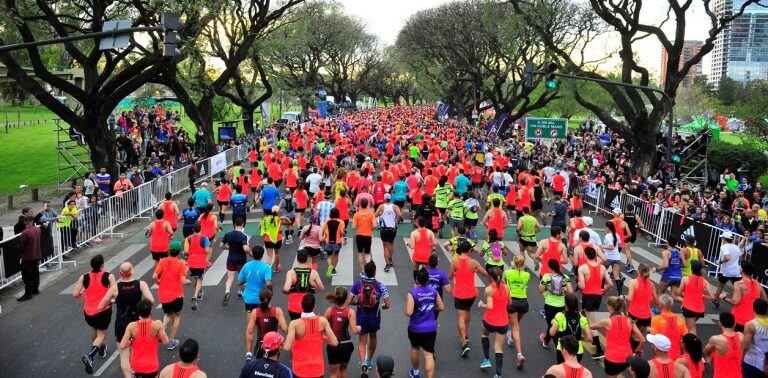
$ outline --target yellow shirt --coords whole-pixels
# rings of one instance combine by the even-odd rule
[[[70,227],[73,219],[78,216],[79,210],[75,207],[70,209],[68,205],[62,211],[60,215],[61,217],[61,221],[59,224],[60,227]]]

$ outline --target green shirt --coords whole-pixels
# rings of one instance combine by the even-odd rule
[[[504,270],[504,279],[506,283],[510,297],[517,299],[527,299],[527,285],[531,277],[530,273],[524,270],[513,269]]]
[[[410,158],[415,159],[419,157],[420,151],[418,147],[414,145],[413,145],[409,147]]]
[[[459,238],[463,239],[470,244],[472,249],[476,248],[476,244],[470,239],[465,236],[456,236],[449,238],[449,240],[448,240],[453,251],[453,255],[452,258],[456,258],[460,255],[457,252],[457,250],[459,242]]]
[[[433,193],[435,200],[435,206],[439,208],[448,208],[448,194],[452,190],[451,185],[447,184],[442,186],[438,185],[435,189]]]
[[[464,201],[459,198],[455,198],[449,201],[448,206],[450,209],[450,218],[457,220],[464,220],[464,213],[465,205]]]
[[[288,146],[288,142],[286,140],[282,139],[277,142],[277,145],[280,150],[284,152],[287,151]]]
[[[560,294],[558,295],[552,292],[553,291],[552,282],[552,273],[546,273],[542,278],[540,282],[546,287],[545,295],[545,304],[554,307],[565,307],[565,295],[567,291],[566,286],[570,282],[570,278],[566,275],[559,275],[562,277],[562,281],[560,289]]]
[[[485,257],[486,263],[489,265],[502,267],[504,266],[503,255],[503,250],[507,247],[500,241],[494,242],[495,243],[501,244],[502,253],[500,257],[499,261],[494,261],[493,256],[493,251],[489,242],[484,242],[481,249]]]
[[[529,242],[536,242],[536,228],[537,222],[536,218],[528,214],[520,218],[520,225],[521,223],[520,232],[520,239]]]
[[[573,335],[573,332],[576,332],[576,329],[569,329],[567,322],[567,318],[563,312],[558,312],[555,316],[554,320],[558,326],[558,333],[560,333],[564,336],[570,334],[579,339],[579,345],[578,354],[583,354],[584,352],[581,337],[585,332],[591,332],[588,330],[589,326],[589,322],[585,316],[579,316],[579,326],[581,330],[581,334]],[[561,350],[560,337],[558,337],[557,350]]]

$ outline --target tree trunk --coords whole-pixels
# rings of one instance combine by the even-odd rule
[[[248,107],[241,107],[241,113],[243,121],[243,127],[246,134],[249,135],[255,132],[253,125],[253,116],[256,108]]]
[[[106,124],[106,117],[100,117],[98,110],[85,108],[83,115],[83,121],[82,125],[74,125],[76,130],[84,136],[90,150],[91,164],[96,171],[102,168],[107,168],[108,172],[112,175],[113,180],[119,176],[116,157],[116,147],[114,134],[106,127],[97,127],[92,125],[102,125]]]
[[[310,99],[303,98],[300,100],[301,102],[302,113],[306,120],[307,119],[309,118],[310,103]]]

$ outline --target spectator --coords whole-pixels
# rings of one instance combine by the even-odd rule
[[[41,258],[41,253],[40,240],[41,232],[39,228],[34,225],[34,218],[27,215],[24,219],[24,223],[26,227],[19,238],[19,247],[21,251],[21,267],[22,279],[25,285],[25,291],[23,296],[17,299],[19,301],[25,301],[33,298],[33,296],[39,294],[39,270],[38,266]]]
[[[34,216],[33,209],[30,207],[23,207],[22,210],[17,222],[14,226],[14,235],[22,233],[26,228],[26,225],[24,221],[25,218]]]

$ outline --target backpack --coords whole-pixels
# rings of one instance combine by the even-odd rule
[[[550,274],[550,278],[549,293],[556,296],[563,296],[564,277],[559,274]]]
[[[578,313],[572,315],[564,314],[566,319],[566,329],[559,330],[558,337],[562,337],[568,335],[572,335],[579,341],[582,337],[582,331],[580,323],[581,317],[582,316]]]
[[[502,251],[502,246],[500,242],[493,242],[489,244],[489,245],[492,252],[492,260],[496,262],[501,261]]]
[[[232,212],[234,213],[243,214],[241,213],[246,213],[246,202],[240,199],[236,200],[231,200],[232,206]]]
[[[375,281],[369,281],[363,280],[358,297],[358,308],[365,310],[370,310],[377,309],[379,305],[379,301],[376,295],[376,288]]]
[[[290,213],[295,211],[295,205],[294,207],[295,202],[293,197],[287,197],[284,202],[285,202],[285,206],[284,208],[287,213]]]

